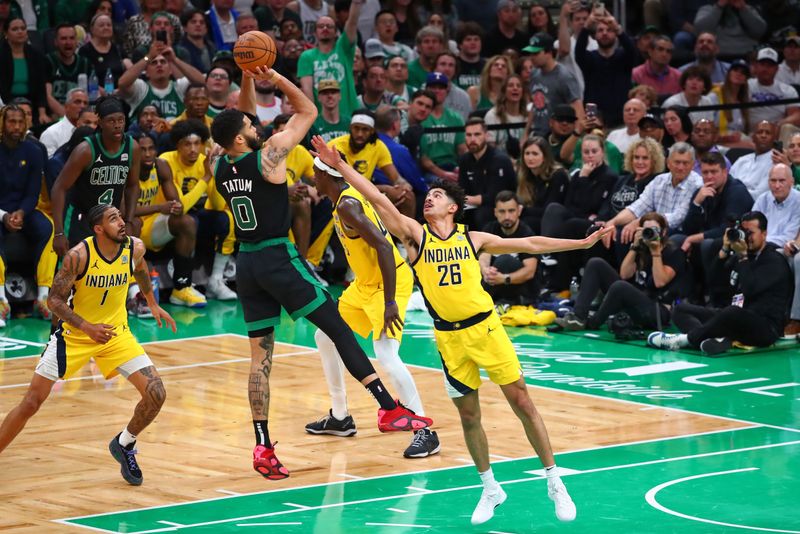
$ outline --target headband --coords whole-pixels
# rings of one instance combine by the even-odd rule
[[[374,129],[375,124],[375,120],[368,115],[364,114],[357,114],[352,116],[350,124],[361,124],[366,125]]]
[[[336,177],[341,178],[344,176],[340,172],[329,166],[318,157],[314,157],[314,166],[318,169],[330,175]]]
[[[102,119],[106,117],[111,114],[120,113],[125,114],[124,108],[121,102],[117,98],[111,97],[101,102],[96,106],[96,110],[98,117]]]

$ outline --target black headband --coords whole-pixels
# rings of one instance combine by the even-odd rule
[[[125,112],[122,103],[117,99],[112,97],[102,101],[96,107],[96,111],[101,120],[111,114],[117,113],[121,113],[124,115]]]

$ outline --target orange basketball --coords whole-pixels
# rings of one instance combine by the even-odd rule
[[[260,66],[271,68],[275,61],[277,56],[277,49],[274,40],[268,35],[259,31],[251,31],[241,35],[234,46],[233,53],[236,64],[243,70],[252,70]]]

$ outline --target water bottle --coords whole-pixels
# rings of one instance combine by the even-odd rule
[[[94,103],[98,99],[99,93],[99,81],[96,72],[93,70],[88,78],[87,92],[90,103]]]
[[[158,303],[159,301],[159,275],[158,271],[153,267],[150,272],[150,276],[152,289],[155,301]]]
[[[84,73],[82,73],[78,75],[78,88],[79,88],[83,91],[88,93],[87,88],[88,84],[87,79],[87,75]]]
[[[114,81],[113,75],[110,69],[108,69],[106,75],[104,79],[104,89],[107,95],[113,94],[115,86]]]
[[[576,299],[579,291],[579,285],[577,277],[572,277],[569,287],[570,295],[570,299],[575,300]]]

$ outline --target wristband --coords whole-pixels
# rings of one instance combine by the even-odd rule
[[[390,301],[385,302],[385,303],[386,306],[395,305],[397,304],[395,300],[392,300]]]
[[[64,236],[65,235],[64,232],[59,232],[54,234],[54,237]]]

